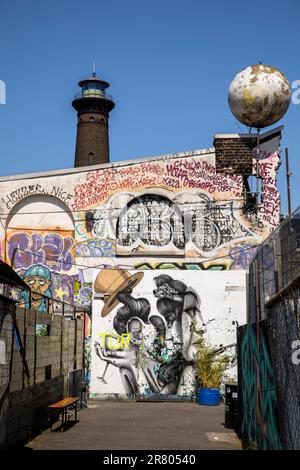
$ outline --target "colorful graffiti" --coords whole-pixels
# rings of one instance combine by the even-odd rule
[[[270,156],[268,161],[259,161],[259,174],[263,181],[261,198],[263,202],[262,206],[260,209],[260,214],[263,222],[268,224],[274,229],[278,225],[279,219],[280,197],[279,191],[276,186],[276,173],[274,167],[274,161],[271,159],[275,156]]]
[[[229,256],[232,261],[230,268],[231,270],[235,270],[242,269],[246,270],[248,269],[253,256],[255,254],[256,250],[256,246],[250,244],[244,243],[246,244],[236,245],[230,249]]]
[[[78,276],[76,275],[68,275],[63,273],[50,270],[48,267],[41,264],[31,265],[26,269],[21,269],[17,270],[18,274],[28,283],[32,290],[31,299],[29,299],[29,294],[24,291],[19,296],[16,292],[14,296],[21,307],[29,308],[30,302],[32,307],[42,311],[47,311],[48,305],[47,297],[61,302],[65,302],[70,304],[74,304],[74,284],[76,283]],[[32,275],[33,271],[35,273],[48,273],[41,276],[37,275]],[[56,305],[55,308],[61,310],[62,306]],[[40,284],[44,282],[44,286]],[[48,286],[46,290],[44,289]]]
[[[177,189],[199,189],[211,193],[215,192],[232,193],[236,196],[240,197],[242,195],[243,183],[242,177],[238,175],[225,175],[217,174],[215,168],[213,155],[205,155],[206,159],[193,152],[188,154],[184,158],[180,158],[170,163],[166,162],[152,162],[138,163],[134,166],[118,168],[108,168],[89,172],[86,176],[86,181],[80,184],[75,187],[72,205],[72,210],[78,210],[93,206],[105,202],[112,195],[118,192],[123,192],[124,190],[137,191],[147,188],[158,186],[164,189],[173,191]]]
[[[197,160],[178,159],[171,163],[166,163],[166,172],[167,176],[164,179],[164,183],[175,189],[181,187],[192,189],[200,189],[209,193],[220,192],[233,192],[235,196],[240,196],[240,192],[242,181],[239,175],[230,175],[217,174],[216,171],[215,165],[208,161],[201,159],[197,161]]]
[[[74,258],[73,253],[73,247],[74,243],[73,232],[60,233],[42,232],[31,231],[29,229],[27,232],[7,231],[7,257],[11,262],[15,248],[16,252],[14,258],[14,268],[26,267],[32,264],[42,263],[52,269],[60,271],[72,271]]]
[[[106,239],[99,240],[89,239],[89,240],[77,243],[75,246],[75,252],[76,256],[81,257],[108,257],[115,256],[115,247],[113,241]]]
[[[194,277],[191,271],[149,271],[127,271],[123,269],[105,269],[97,271],[94,284],[95,295],[93,305],[93,336],[91,391],[92,396],[113,394],[138,395],[149,397],[154,396],[191,398],[195,395],[197,387],[197,370],[196,366],[197,344],[205,327],[208,340],[218,346],[232,345],[235,341],[235,329],[232,325],[236,320],[245,321],[245,303],[244,294],[237,293],[239,300],[236,311],[231,307],[231,311],[225,312],[226,307],[222,306],[222,311],[216,312],[217,305],[211,305],[211,289],[214,284],[214,298],[227,296],[228,279],[241,282],[241,274],[226,272],[208,272],[199,279]],[[127,335],[129,347],[115,347],[121,343],[116,340],[123,335]],[[216,279],[212,282],[211,276],[222,276],[218,279],[219,291],[217,295]]]
[[[257,448],[263,450],[278,450],[282,448],[277,428],[276,417],[276,390],[274,374],[269,351],[268,342],[268,326],[265,321],[238,327],[238,341],[240,394],[242,415],[241,416],[241,430],[244,446],[248,448]]]
[[[28,292],[23,292],[19,299],[20,305],[28,308],[31,301],[31,306],[41,311],[46,311],[48,307],[47,297],[57,300],[73,304],[74,300],[74,283],[77,277],[74,273],[74,243],[73,232],[69,231],[59,232],[51,232],[27,230],[26,232],[13,230],[8,230],[7,235],[6,258],[9,263],[13,265],[16,270],[32,289],[31,299],[30,300]],[[41,294],[47,296],[42,298]]]
[[[30,288],[31,294],[27,291],[22,291],[21,296],[19,302],[19,306],[25,308],[32,308],[44,312],[48,312],[48,307],[47,298],[51,298],[51,294],[50,287],[52,283],[52,278],[50,270],[47,267],[40,264],[36,264],[28,267],[22,276],[24,280]]]
[[[277,181],[276,174],[281,162],[279,157],[280,153],[280,149],[278,148],[274,148],[274,143],[273,140],[260,144],[258,164],[257,168],[257,148],[253,148],[253,174],[257,174],[257,170],[262,183],[261,194],[261,203],[258,212],[258,218],[262,223],[263,226],[269,226],[272,232],[279,222],[280,202],[280,194],[277,188]],[[278,141],[278,147],[279,147],[279,139]]]
[[[79,305],[86,308],[90,308],[92,306],[93,294],[92,287],[92,283],[82,281],[80,274],[76,280],[75,279],[74,286],[74,302]]]

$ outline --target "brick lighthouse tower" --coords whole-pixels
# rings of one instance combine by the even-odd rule
[[[109,87],[109,83],[97,78],[94,71],[91,77],[80,81],[78,84],[82,89],[74,98],[72,105],[77,112],[78,119],[75,158],[75,162],[74,166],[77,167],[100,164],[109,162],[109,142],[108,127],[109,112],[114,108],[115,104],[111,96],[106,93],[106,89]]]

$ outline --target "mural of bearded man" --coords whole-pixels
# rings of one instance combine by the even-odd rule
[[[175,280],[170,276],[165,273],[153,279],[157,287],[153,292],[157,299],[157,310],[164,318],[166,323],[165,336],[165,344],[161,351],[161,355],[164,361],[158,372],[158,381],[163,387],[164,393],[170,393],[182,396],[191,396],[195,394],[197,386],[195,361],[197,352],[196,343],[203,325],[203,321],[200,310],[200,298],[196,291],[181,281]]]

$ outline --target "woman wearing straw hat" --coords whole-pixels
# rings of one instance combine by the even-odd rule
[[[104,374],[97,378],[106,384],[105,375],[109,364],[119,368],[126,394],[140,393],[147,388],[156,393],[160,392],[161,388],[157,381],[157,374],[154,372],[159,366],[156,348],[157,337],[164,333],[164,320],[157,315],[150,315],[150,304],[147,298],[135,298],[131,295],[134,288],[143,278],[144,272],[137,272],[133,274],[121,269],[103,269],[98,274],[94,284],[95,296],[102,298],[104,303],[101,313],[101,317],[106,317],[121,302],[121,306],[117,311],[113,320],[114,329],[118,335],[130,333],[130,348],[123,350],[110,349],[110,337],[106,336],[104,348],[98,342],[94,343],[95,351],[99,358],[107,363]]]
[[[141,387],[154,393],[188,395],[194,393],[196,384],[195,377],[195,325],[199,326],[202,321],[200,310],[200,302],[198,294],[181,281],[174,280],[171,276],[163,274],[154,278],[156,288],[152,292],[157,299],[157,312],[150,314],[150,304],[147,298],[133,298],[132,289],[139,283],[143,276],[143,272],[138,272],[132,275],[127,271],[115,269],[104,269],[98,274],[95,284],[95,292],[103,292],[102,297],[104,301],[102,316],[108,315],[119,303],[123,304],[117,311],[113,321],[113,327],[118,334],[131,333],[130,350],[110,350],[108,342],[103,349],[99,344],[95,342],[95,350],[99,358],[107,362],[106,371],[109,363],[119,368],[126,393],[142,393]],[[141,382],[139,371],[142,371],[147,384]],[[104,375],[98,379],[105,382]]]

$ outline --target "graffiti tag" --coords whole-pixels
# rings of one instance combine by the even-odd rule
[[[18,249],[15,255],[14,264],[14,268],[28,267],[29,265],[42,263],[54,270],[63,271],[68,271],[72,269],[73,258],[72,249],[74,242],[73,238],[66,236],[64,237],[57,233],[42,234],[36,233],[29,234],[24,232],[17,232],[12,234],[8,240],[8,255],[10,262],[12,259],[13,253],[15,249]]]

